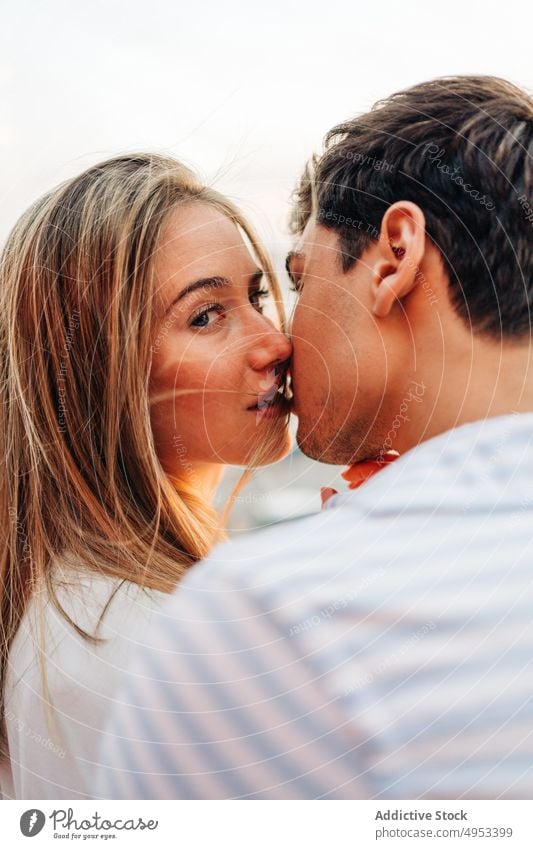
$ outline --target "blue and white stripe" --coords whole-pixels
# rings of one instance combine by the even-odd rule
[[[96,768],[95,794],[104,798],[273,798],[531,798],[533,794],[533,414],[497,418],[464,426],[428,441],[373,477],[360,490],[332,499],[323,513],[275,526],[218,548],[209,559],[191,571],[155,619],[144,647],[138,651],[123,681]]]

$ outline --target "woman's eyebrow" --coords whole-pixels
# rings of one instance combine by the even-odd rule
[[[192,293],[202,289],[217,289],[230,287],[233,283],[228,278],[219,276],[213,276],[199,279],[185,286],[167,308],[166,312],[177,303]],[[258,284],[264,275],[264,271],[258,268],[249,279],[249,289]]]
[[[231,286],[231,282],[228,278],[217,276],[198,279],[184,287],[169,306],[169,308],[190,294],[201,289],[217,289]]]

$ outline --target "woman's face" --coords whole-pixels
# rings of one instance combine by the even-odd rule
[[[155,262],[158,317],[153,339],[150,384],[151,421],[158,455],[167,473],[194,480],[203,465],[222,464],[245,465],[260,444],[272,445],[262,462],[273,462],[286,454],[290,446],[287,424],[288,405],[277,391],[282,381],[291,352],[290,342],[263,313],[267,292],[267,284],[234,223],[222,213],[207,204],[197,202],[178,208],[163,231]]]

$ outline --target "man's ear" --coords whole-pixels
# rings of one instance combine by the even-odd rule
[[[379,252],[373,271],[372,286],[374,295],[373,314],[382,318],[387,316],[396,300],[402,298],[410,292],[416,284],[425,247],[425,219],[422,210],[415,204],[409,201],[398,201],[391,205],[383,217],[378,244]]]

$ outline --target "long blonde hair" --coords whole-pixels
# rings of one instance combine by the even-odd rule
[[[0,448],[4,461],[0,475],[0,718],[4,742],[4,694],[9,650],[34,587],[45,585],[59,611],[77,628],[58,603],[52,582],[50,565],[63,554],[99,573],[161,591],[171,592],[184,570],[207,554],[219,535],[220,518],[188,481],[169,480],[156,455],[150,422],[148,390],[155,311],[153,261],[161,232],[171,212],[180,204],[195,202],[209,203],[231,219],[245,233],[269,281],[280,310],[281,298],[270,262],[252,230],[233,204],[214,190],[202,184],[191,171],[172,158],[143,154],[118,157],[93,167],[44,196],[23,215],[9,237],[0,260],[0,377],[1,395]]]

